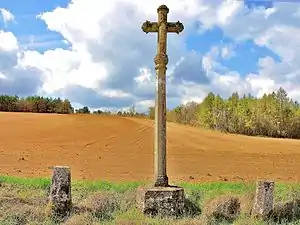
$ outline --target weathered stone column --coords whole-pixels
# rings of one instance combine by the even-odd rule
[[[274,182],[272,181],[259,181],[257,182],[256,193],[254,203],[252,211],[252,215],[255,217],[266,218],[272,210],[273,209],[274,199]]]
[[[50,197],[49,195],[50,200],[51,214],[54,217],[58,219],[64,218],[70,214],[72,206],[71,189],[71,172],[69,167],[65,166],[57,166],[53,168],[53,171],[52,182],[50,190]]]
[[[154,59],[156,74],[156,90],[155,113],[155,123],[154,146],[154,187],[149,189],[145,188],[139,188],[137,195],[137,204],[144,214],[167,216],[177,216],[183,212],[184,204],[184,190],[180,187],[173,187],[169,185],[167,173],[166,146],[166,73],[168,61],[167,50],[167,33],[176,33],[178,34],[183,31],[184,27],[182,23],[178,22],[168,22],[167,17],[169,10],[167,6],[161,5],[157,10],[158,18],[158,22],[153,22],[147,21],[142,25],[142,29],[145,33],[154,32],[158,33],[157,44],[157,53]]]
[[[159,23],[158,31],[157,50],[157,54],[154,59],[156,72],[156,90],[155,113],[155,139],[154,143],[155,153],[154,161],[155,169],[155,186],[168,186],[168,179],[166,169],[166,73],[168,61],[168,57],[166,53],[167,43],[167,15],[170,10],[166,7],[159,7],[157,11],[158,13],[158,25]]]
[[[178,34],[183,31],[184,27],[183,24],[178,21],[177,23],[167,21],[167,17],[169,10],[167,6],[163,5],[157,8],[158,18],[158,22],[153,22],[147,21],[142,25],[142,29],[145,33],[154,32],[158,32],[157,45],[157,54],[154,59],[156,74],[156,90],[155,113],[155,119],[154,152],[154,163],[155,185],[157,187],[165,187],[169,186],[168,181],[166,159],[166,73],[168,61],[167,48],[167,33],[176,33]]]

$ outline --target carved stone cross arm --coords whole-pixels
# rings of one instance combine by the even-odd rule
[[[182,23],[178,21],[179,22],[167,22],[167,32],[170,33],[176,33],[178,34],[184,30],[184,27]],[[159,27],[157,22],[151,22],[147,20],[147,21],[143,23],[142,28],[142,30],[146,33],[152,33],[157,32],[159,31]]]

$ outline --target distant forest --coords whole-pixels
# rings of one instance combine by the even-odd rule
[[[233,93],[229,98],[225,99],[211,92],[207,96],[202,103],[190,102],[186,104],[182,104],[171,110],[167,110],[167,121],[201,127],[228,133],[240,134],[252,136],[260,136],[280,138],[287,138],[300,139],[300,104],[287,96],[287,92],[281,87],[277,91],[270,94],[266,94],[259,98],[254,97],[249,94],[241,96],[237,93]],[[62,100],[59,98],[47,98],[36,96],[24,98],[20,98],[16,96],[0,95],[0,111],[13,112],[55,113],[64,114],[76,113],[91,114],[90,109],[86,106],[80,109],[74,110],[69,100]],[[155,112],[154,107],[150,107],[148,111],[148,115],[136,112],[134,106],[127,111],[114,113],[107,111],[95,110],[93,114],[105,115],[114,114],[121,116],[132,116],[147,117],[154,119]]]
[[[62,100],[59,98],[48,98],[37,96],[32,96],[25,98],[21,98],[17,96],[1,95],[0,96],[0,111],[9,112],[21,112],[44,113],[52,113],[65,114],[69,114],[74,112],[74,110],[69,100]]]

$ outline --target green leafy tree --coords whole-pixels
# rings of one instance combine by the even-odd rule
[[[55,99],[51,98],[47,98],[38,96],[31,96],[24,98],[19,98],[18,96],[0,95],[0,111],[13,112],[22,112],[45,113],[62,113],[67,114],[75,112],[69,100],[66,99],[62,101],[60,98]]]

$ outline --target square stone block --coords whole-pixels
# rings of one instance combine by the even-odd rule
[[[137,206],[144,214],[154,216],[171,217],[175,217],[179,216],[183,213],[185,200],[184,189],[180,187],[158,187],[146,188],[142,187],[137,189]]]
[[[274,181],[270,181],[261,180],[257,181],[256,193],[254,201],[254,203],[252,211],[252,215],[256,217],[260,217],[264,218],[268,216],[268,214],[272,211],[274,202]]]

